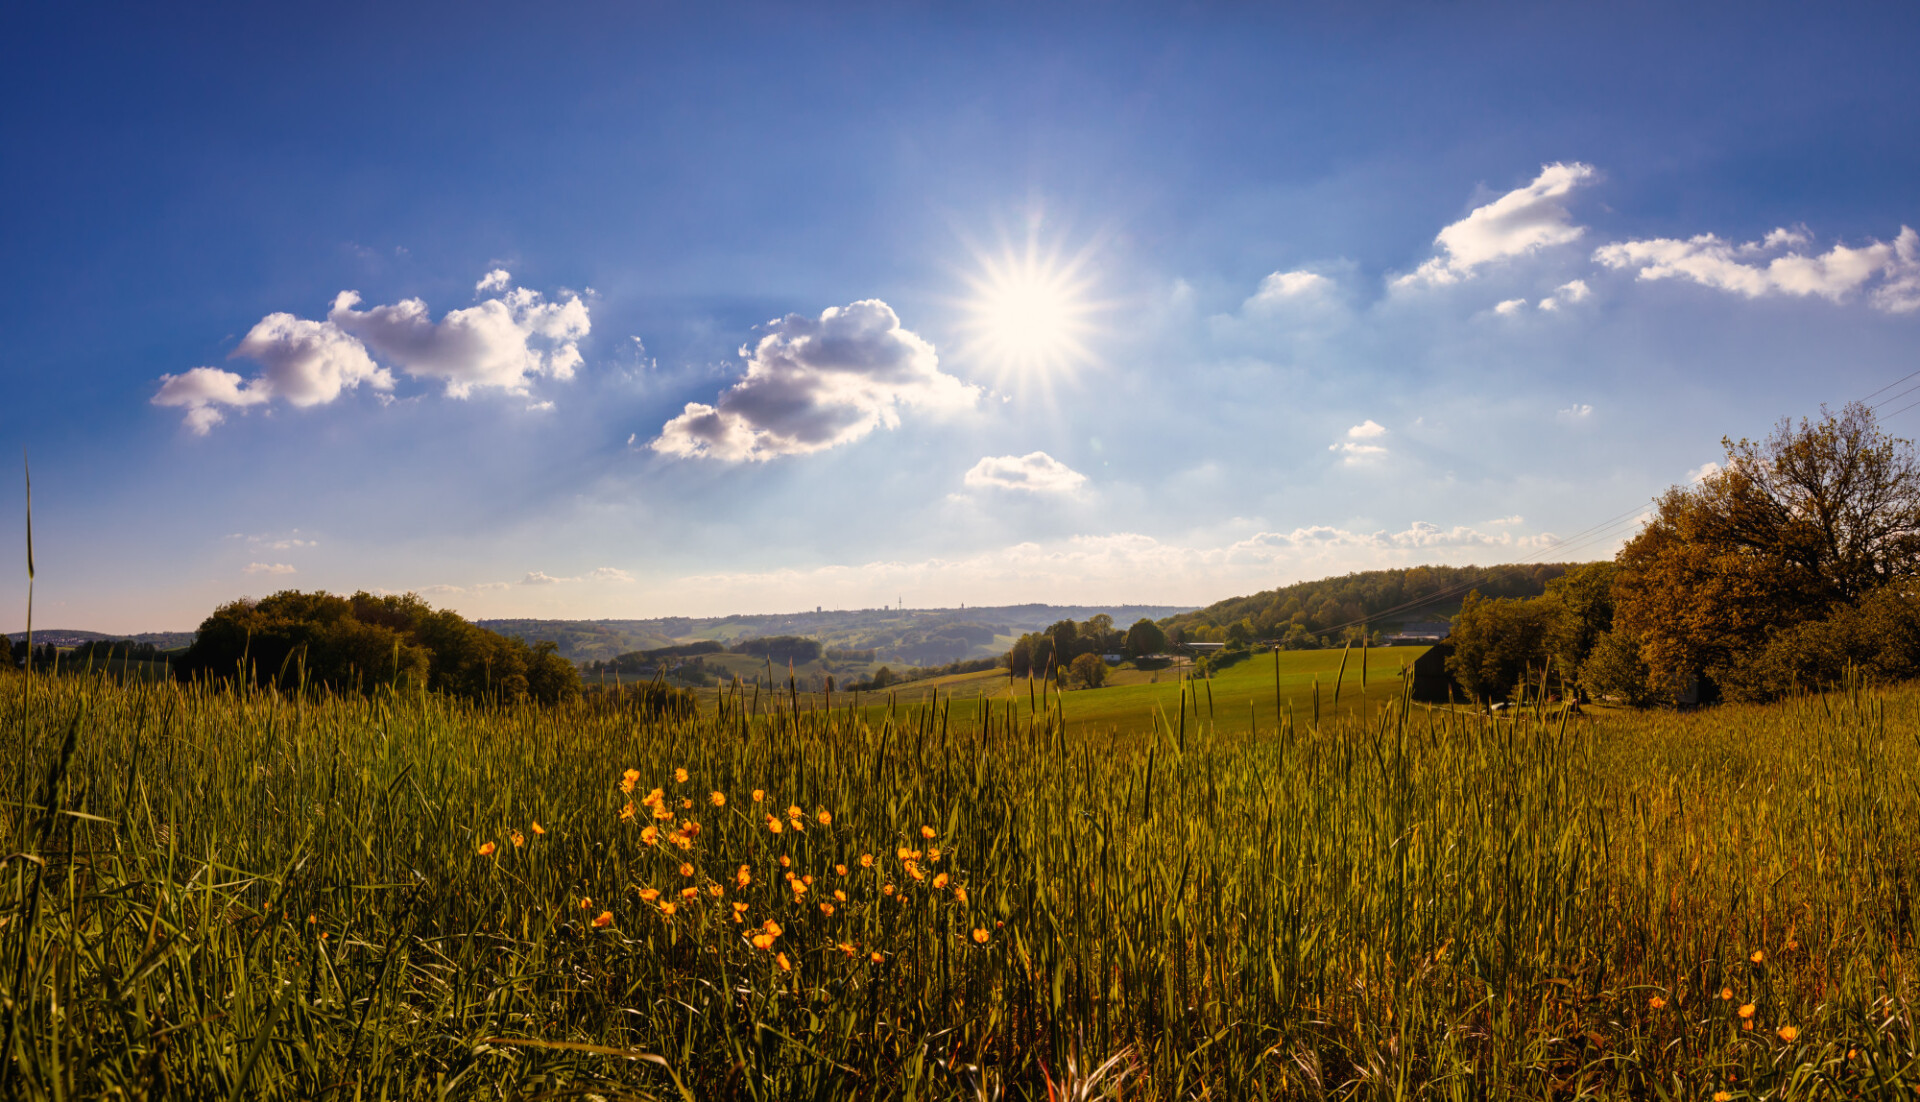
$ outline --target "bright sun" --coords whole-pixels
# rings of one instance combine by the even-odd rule
[[[971,279],[972,293],[965,306],[969,314],[966,352],[1007,380],[1034,379],[1064,373],[1092,359],[1085,342],[1091,331],[1090,316],[1096,308],[1087,298],[1088,285],[1080,259],[1064,261],[1057,256],[1043,256],[1036,244],[1030,244],[1022,253],[1008,248],[1000,257],[981,257],[981,274]]]

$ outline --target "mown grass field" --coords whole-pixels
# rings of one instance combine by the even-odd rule
[[[1063,692],[1024,678],[1010,678],[1004,669],[926,679],[879,692],[826,694],[796,691],[787,702],[804,710],[855,705],[869,724],[879,723],[891,708],[937,705],[948,723],[978,724],[983,710],[1024,723],[1036,712],[1057,711],[1072,735],[1132,734],[1161,721],[1178,728],[1184,706],[1188,723],[1203,722],[1223,733],[1274,728],[1284,715],[1298,722],[1312,722],[1317,691],[1321,718],[1329,719],[1336,713],[1371,713],[1401,693],[1401,671],[1427,650],[1424,646],[1376,649],[1287,651],[1258,654],[1198,679],[1187,666],[1152,671],[1116,670],[1109,684],[1097,689],[1070,688]],[[772,672],[785,694],[782,671]],[[717,701],[719,694],[708,689],[705,699]]]
[[[1907,688],[1695,713],[1492,719],[1394,705],[1237,730],[1216,695],[1215,717],[1075,730],[1073,692],[1028,713],[907,704],[881,715],[736,697],[688,722],[583,707],[482,709],[430,697],[303,698],[1,674],[0,1097],[349,1098],[1370,1098],[1878,1098],[1911,1096],[1920,1074],[1913,1024],[1914,873],[1920,868],[1920,690]]]

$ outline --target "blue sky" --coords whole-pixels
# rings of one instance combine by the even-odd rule
[[[1720,456],[1719,441],[1864,396],[1920,366],[1920,81],[1910,60],[1920,14],[1913,6],[1345,5],[616,5],[462,6],[41,7],[7,16],[0,217],[1,440],[33,457],[41,625],[123,631],[192,627],[217,602],[286,587],[416,591],[472,616],[609,617],[1024,601],[1201,603],[1303,578],[1387,565],[1606,556],[1628,527],[1555,544],[1635,508]],[[20,484],[0,484],[0,546],[22,546]],[[24,620],[24,576],[0,597],[0,622]],[[1903,400],[1883,407],[1895,432],[1920,429]]]

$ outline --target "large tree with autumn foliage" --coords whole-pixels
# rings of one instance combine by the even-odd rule
[[[1764,442],[1725,440],[1726,462],[1721,469],[1691,486],[1673,488],[1658,501],[1655,519],[1618,555],[1613,632],[1636,645],[1656,688],[1667,692],[1703,676],[1732,698],[1754,699],[1774,694],[1796,673],[1796,658],[1779,652],[1817,625],[1875,595],[1877,605],[1906,596],[1905,584],[1920,572],[1920,467],[1910,442],[1885,435],[1869,407],[1856,403],[1816,420],[1783,421]]]

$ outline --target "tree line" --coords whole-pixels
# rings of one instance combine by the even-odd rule
[[[1673,487],[1656,501],[1653,518],[1611,561],[1575,568],[1534,599],[1471,596],[1455,620],[1448,670],[1477,699],[1507,698],[1540,681],[1584,695],[1639,705],[1696,700],[1761,701],[1838,682],[1850,668],[1887,681],[1920,675],[1920,467],[1911,442],[1882,432],[1871,409],[1856,403],[1796,425],[1784,419],[1765,441],[1723,439],[1725,464],[1694,484]]]
[[[435,610],[416,595],[378,596],[359,591],[348,598],[320,591],[286,590],[261,599],[243,599],[223,605],[201,623],[194,643],[173,664],[174,675],[186,679],[240,680],[291,687],[304,683],[344,691],[369,692],[380,686],[414,686],[479,700],[531,699],[549,703],[577,696],[581,683],[576,669],[549,641],[534,645],[478,627],[450,610]]]

